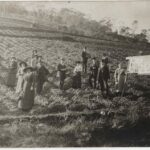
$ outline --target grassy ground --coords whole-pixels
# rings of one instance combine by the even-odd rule
[[[150,86],[148,77],[142,77],[130,76],[128,82],[127,94],[123,97],[117,97],[114,95],[108,99],[103,98],[100,91],[90,89],[87,84],[87,76],[83,76],[83,88],[80,90],[75,90],[70,87],[70,78],[67,77],[65,85],[66,89],[64,93],[58,89],[58,80],[56,77],[56,68],[60,57],[64,56],[69,72],[72,72],[76,60],[80,60],[81,53],[83,46],[88,46],[88,52],[93,56],[97,56],[101,59],[103,52],[107,52],[110,58],[111,78],[112,79],[110,83],[111,90],[113,93],[114,87],[113,74],[118,62],[125,59],[126,56],[136,55],[139,49],[138,48],[134,49],[129,46],[128,48],[125,47],[117,48],[107,44],[100,45],[76,42],[63,41],[59,40],[8,37],[0,36],[0,54],[1,52],[0,67],[1,71],[0,78],[0,112],[1,116],[20,116],[48,114],[57,114],[58,117],[49,118],[46,120],[39,119],[21,120],[16,120],[4,122],[0,121],[1,126],[0,127],[0,147],[52,147],[56,146],[60,147],[65,146],[145,146],[149,145],[148,138],[150,134],[150,130],[146,125],[149,119],[149,94]],[[17,96],[13,89],[8,89],[5,85],[5,81],[7,73],[8,58],[13,54],[18,58],[22,60],[29,60],[32,50],[37,50],[43,56],[51,75],[49,79],[50,82],[45,84],[43,96],[37,96],[35,99],[35,105],[30,112],[23,112],[17,109]],[[140,126],[146,119],[145,126]],[[141,132],[138,134],[136,133],[136,129]],[[74,114],[79,113],[79,116]],[[18,33],[22,35],[23,33]]]

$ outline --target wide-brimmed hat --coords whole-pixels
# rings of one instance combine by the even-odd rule
[[[23,63],[26,67],[27,65],[27,63],[23,61],[22,60],[19,64],[19,66],[23,65]]]
[[[28,70],[33,71],[34,71],[34,68],[33,68],[29,66],[27,67],[22,71],[27,72]]]

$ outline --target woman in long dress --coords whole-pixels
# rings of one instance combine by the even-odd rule
[[[22,87],[20,86],[22,86],[24,71],[22,70],[26,69],[24,68],[28,66],[27,65],[25,62],[20,62],[19,64],[19,68],[17,73],[17,77],[18,79],[16,89],[16,93],[20,93],[22,91]]]
[[[16,86],[16,81],[17,67],[17,62],[15,57],[12,57],[10,61],[9,67],[8,70],[8,75],[6,83],[7,86],[13,88]]]
[[[22,87],[22,94],[19,100],[20,100],[18,106],[19,104],[19,108],[21,108],[23,110],[29,110],[33,107],[34,103],[35,91],[35,72],[32,71],[35,70],[31,67],[26,67],[24,70],[25,74],[23,78]]]
[[[114,77],[115,79],[116,93],[120,93],[121,94],[124,88],[125,84],[125,75],[126,77],[125,68],[124,70],[121,62],[118,66],[118,67],[115,71]]]

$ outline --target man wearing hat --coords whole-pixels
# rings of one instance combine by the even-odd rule
[[[98,66],[96,60],[96,59],[94,56],[92,59],[92,63],[90,67],[90,71],[89,80],[89,84],[92,89],[94,87],[94,89],[96,88],[97,76],[98,70]],[[94,86],[93,85],[93,79],[94,81]]]
[[[67,69],[63,58],[62,59],[61,57],[60,62],[57,67],[57,70],[59,74],[60,83],[59,84],[59,88],[62,89],[63,89],[64,83],[66,77],[66,73]]]

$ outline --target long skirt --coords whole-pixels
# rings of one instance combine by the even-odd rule
[[[24,76],[19,76],[18,79],[16,89],[16,93],[20,93],[22,89],[21,85],[22,87],[23,77]]]
[[[14,69],[10,69],[12,70],[9,70],[7,79],[6,84],[7,86],[11,87],[15,87],[16,85],[16,76],[17,72],[15,68],[15,71]]]
[[[37,82],[36,85],[36,94],[41,94],[43,87],[44,82]]]
[[[75,89],[81,88],[81,73],[77,73],[77,74],[73,76],[73,82],[72,87]]]
[[[34,103],[35,92],[33,88],[31,91],[31,83],[29,82],[25,82],[24,84],[22,97],[21,100],[21,109],[25,110],[29,110],[33,107]]]

